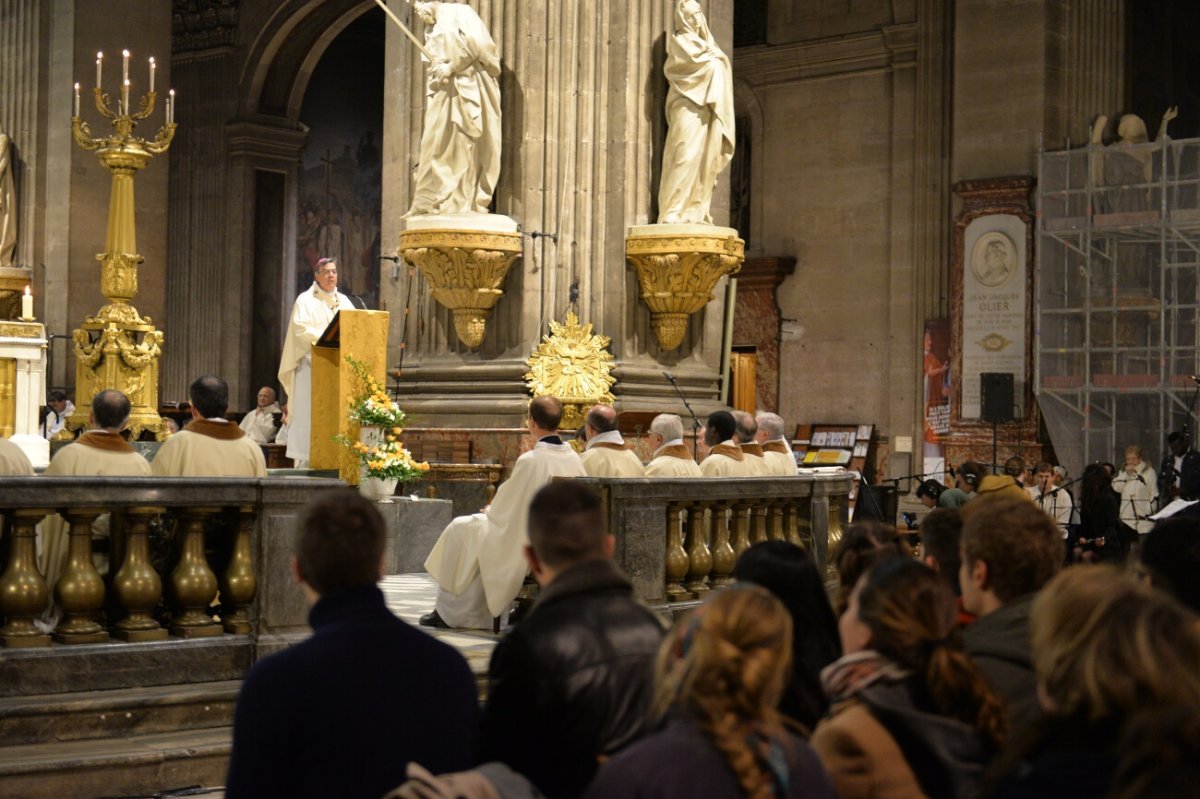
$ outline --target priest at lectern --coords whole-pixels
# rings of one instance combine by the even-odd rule
[[[311,288],[299,295],[293,307],[285,340],[278,377],[288,397],[290,424],[286,455],[294,461],[297,468],[306,468],[310,459],[310,435],[312,416],[311,398],[312,376],[312,348],[339,310],[355,308],[349,297],[337,291],[338,276],[336,260],[322,257],[314,268],[314,282]]]

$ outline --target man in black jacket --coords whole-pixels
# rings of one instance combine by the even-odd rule
[[[1163,459],[1158,475],[1158,489],[1160,503],[1164,506],[1177,497],[1191,500],[1200,499],[1200,454],[1191,448],[1189,437],[1182,432],[1171,432],[1167,439],[1170,452]]]
[[[589,488],[570,480],[558,480],[542,488],[531,501],[528,524],[530,541],[525,553],[542,591],[528,615],[496,647],[489,667],[489,690],[481,730],[480,762],[500,761],[531,780],[545,795],[559,799],[579,796],[595,773],[598,757],[620,750],[643,734],[652,694],[653,662],[664,632],[658,618],[634,599],[630,582],[611,561],[614,541],[605,531],[600,498]]]
[[[471,764],[470,741],[477,719],[477,691],[468,664],[455,650],[400,620],[388,609],[376,582],[381,578],[385,538],[384,522],[375,505],[347,488],[319,495],[303,512],[291,567],[309,603],[312,637],[253,666],[243,684],[237,704],[226,794],[227,799],[286,797],[326,797],[377,799],[405,780],[405,765],[412,760],[438,771],[460,770]]]

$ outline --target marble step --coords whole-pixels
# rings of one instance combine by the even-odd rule
[[[123,737],[231,726],[240,680],[48,695],[0,698],[0,747]]]
[[[231,726],[210,729],[178,731],[117,739],[93,740],[0,747],[0,796],[27,799],[92,799],[99,797],[154,796],[169,789],[191,786],[224,786],[232,738]]]

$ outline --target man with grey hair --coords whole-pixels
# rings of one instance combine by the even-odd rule
[[[784,431],[784,420],[777,414],[760,410],[755,417],[758,426],[756,440],[762,446],[764,459],[773,474],[784,476],[795,476],[798,472],[795,458]]]
[[[652,458],[645,468],[646,477],[701,477],[702,473],[691,452],[683,442],[683,427],[681,418],[674,414],[660,414],[652,420],[647,440],[653,450]]]
[[[757,432],[757,423],[752,415],[744,411],[734,410],[733,414],[736,425],[735,439],[744,454],[752,476],[770,476],[774,474],[765,461],[763,448],[756,442]]]
[[[586,418],[586,449],[581,458],[585,470],[590,477],[645,477],[644,470],[640,460],[626,444],[619,430],[617,412],[612,406],[599,404],[590,409]]]

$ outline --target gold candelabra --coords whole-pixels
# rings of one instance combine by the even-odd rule
[[[166,435],[158,410],[158,363],[164,335],[154,327],[151,317],[143,317],[130,302],[138,293],[138,266],[145,260],[137,253],[134,195],[134,179],[137,171],[145,167],[154,156],[167,152],[177,127],[174,121],[174,90],[169,92],[165,110],[165,122],[151,141],[133,135],[136,125],[154,113],[157,97],[154,87],[156,64],[150,57],[149,91],[140,98],[136,112],[130,108],[129,50],[124,50],[121,92],[115,110],[108,94],[102,88],[103,53],[97,55],[96,85],[93,91],[97,111],[111,122],[112,134],[96,138],[80,115],[80,86],[76,82],[72,126],[74,140],[82,149],[95,152],[102,165],[112,173],[105,251],[95,257],[101,264],[101,292],[109,302],[72,333],[76,358],[76,410],[67,422],[65,437],[87,424],[92,398],[101,391],[112,387],[126,393],[132,406],[129,425],[132,438],[149,429],[161,440]]]

